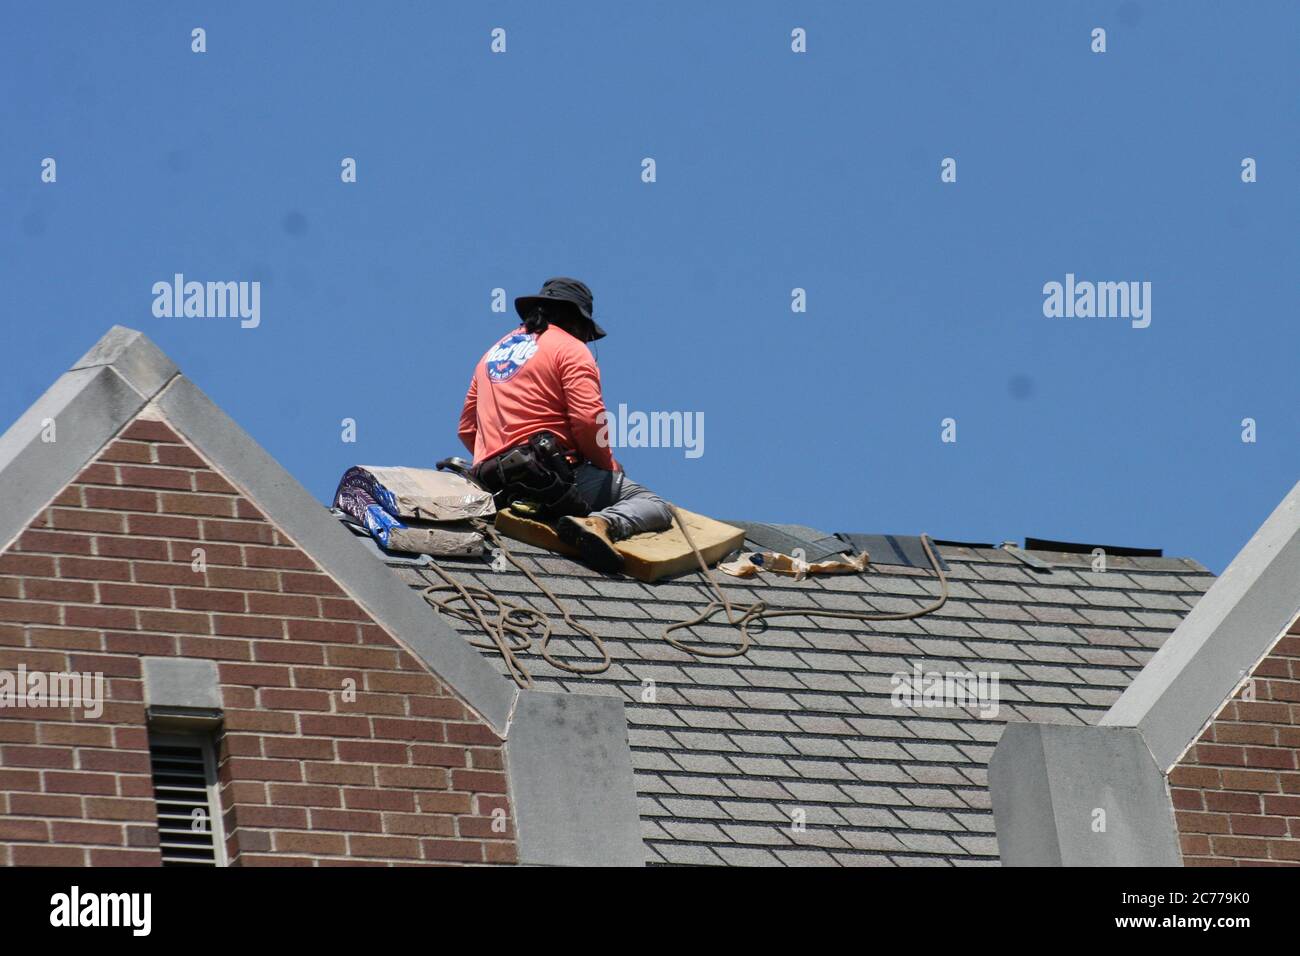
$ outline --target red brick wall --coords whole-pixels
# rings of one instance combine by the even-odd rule
[[[1300,865],[1300,625],[1298,621],[1253,672],[1254,701],[1246,700],[1241,693],[1229,702],[1168,776],[1185,865],[1220,866],[1253,865]]]
[[[323,572],[170,429],[158,421],[136,420],[0,556],[0,670],[103,672],[108,703],[97,721],[78,709],[0,709],[0,864],[149,865],[159,864],[140,657],[173,655],[218,661],[224,710],[218,769],[231,864],[362,862],[514,862],[514,826],[493,830],[493,809],[508,810],[502,744],[497,736],[391,638]],[[206,571],[192,568],[194,548],[206,551]],[[355,680],[355,702],[342,693],[347,678]]]

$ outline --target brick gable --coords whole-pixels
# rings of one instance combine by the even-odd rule
[[[1300,623],[1296,622],[1252,672],[1253,701],[1239,693],[1226,704],[1168,776],[1183,856],[1186,865],[1230,866],[1239,865],[1300,865]]]
[[[0,670],[97,672],[105,675],[107,703],[96,721],[71,708],[0,709],[0,864],[155,865],[159,862],[140,661],[144,656],[176,656],[217,661],[223,706],[218,775],[231,863],[513,863],[516,854],[500,738],[396,641],[165,423],[139,418],[110,443],[0,557]]]

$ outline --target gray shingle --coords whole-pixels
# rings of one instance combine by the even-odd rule
[[[723,781],[730,791],[739,797],[769,800],[784,800],[793,796],[779,782],[755,777],[734,777]]]
[[[652,795],[671,794],[676,792],[672,784],[662,777],[655,774],[640,774],[635,777],[635,785],[638,793],[644,795]]]
[[[736,767],[724,756],[712,754],[697,754],[688,752],[675,748],[671,754],[672,758],[680,765],[682,770],[697,773],[728,774],[738,772]]]
[[[956,836],[956,841],[968,852],[972,854],[990,856],[998,856],[998,846],[995,837],[971,836]]]
[[[914,856],[903,854],[894,854],[892,858],[895,864],[901,867],[947,867],[952,865],[949,857],[932,855],[926,856]]]
[[[903,750],[899,743],[891,740],[879,740],[866,738],[846,740],[847,745],[860,757],[875,760],[901,760],[909,758],[907,752]]]
[[[981,813],[953,812],[949,814],[968,831],[975,833],[982,833],[993,834],[995,830],[995,822],[992,813]]]
[[[665,862],[680,865],[719,865],[724,861],[714,851],[711,847],[676,843],[664,843],[656,845],[656,849],[661,855]]]
[[[931,853],[947,853],[960,852],[960,847],[950,838],[940,835],[902,831],[897,834],[898,839],[908,850]]]
[[[784,737],[767,734],[734,734],[730,736],[733,743],[732,749],[748,754],[767,754],[792,755],[798,752]]]
[[[847,721],[840,717],[804,714],[795,714],[790,717],[800,730],[810,734],[851,736],[855,733],[854,729]]]
[[[777,758],[768,758],[737,756],[732,759],[740,772],[749,775],[775,777],[798,777],[795,771],[787,764]]]
[[[640,830],[643,841],[653,841],[670,839],[669,835],[658,823],[655,819],[642,817],[641,820]]]
[[[742,728],[738,721],[729,713],[719,710],[710,710],[690,708],[678,708],[674,711],[682,723],[688,726],[699,729],[740,730]]]
[[[906,773],[919,783],[938,785],[960,785],[967,782],[966,776],[955,767],[912,764],[906,764],[902,767]]]
[[[801,777],[808,779],[819,779],[830,782],[849,781],[856,781],[857,777],[843,764],[835,760],[787,758],[787,764]]]
[[[744,867],[769,866],[779,866],[783,864],[773,853],[765,849],[748,847],[720,846],[716,851],[725,861],[728,865]]]
[[[841,788],[854,804],[861,805],[911,806],[911,803],[894,788],[882,786],[843,785]]]
[[[1178,595],[1155,592],[1130,592],[1135,601],[1142,607],[1155,610],[1166,610],[1174,612],[1181,618],[1189,608],[1186,600]]]
[[[1022,588],[1012,585],[1005,584],[985,583],[981,582],[972,585],[973,589],[985,599],[1019,605],[1023,605],[1031,602],[1027,594]]]
[[[839,866],[833,856],[821,850],[791,849],[777,849],[774,853],[788,866]]]
[[[674,710],[666,705],[662,706],[632,706],[626,708],[629,720],[634,726],[645,727],[683,727],[683,722]]]
[[[746,748],[738,747],[726,734],[681,730],[673,730],[672,735],[684,749],[695,752],[702,751],[722,751],[726,752],[742,750]]]
[[[747,707],[754,709],[761,709],[789,711],[798,709],[794,699],[788,695],[776,692],[749,690],[738,690],[737,693]]]
[[[905,825],[897,816],[887,809],[868,807],[846,806],[838,809],[840,814],[846,821],[854,827],[881,829],[903,828]]]
[[[891,832],[845,829],[841,834],[845,841],[855,849],[886,852],[893,852],[903,848],[898,838]]]
[[[702,707],[731,708],[739,708],[743,706],[739,698],[729,689],[683,686],[676,688],[680,695],[692,704]]]
[[[950,569],[950,601],[940,614],[914,620],[864,622],[791,616],[756,627],[752,652],[744,658],[697,658],[663,641],[664,624],[688,619],[711,598],[698,572],[655,585],[597,575],[571,561],[544,554],[526,558],[575,616],[605,638],[614,663],[596,678],[555,671],[532,651],[522,655],[543,690],[621,697],[625,700],[649,863],[732,865],[984,865],[998,862],[985,765],[1006,721],[1095,722],[1214,579],[1196,564],[1172,559],[1114,558],[1106,575],[1092,573],[1087,555],[1050,555],[1058,565],[1049,576],[1032,572],[1004,550],[943,547]],[[801,581],[761,578],[726,586],[738,605],[760,600],[777,609],[911,609],[929,602],[936,590],[930,570],[880,567],[861,575]],[[980,716],[977,707],[895,707],[893,677],[916,664],[927,670],[998,674],[1001,705],[995,717]],[[553,616],[557,655],[587,655],[591,652],[518,571],[494,572],[468,559],[447,564],[467,582],[478,579]],[[695,629],[694,639],[718,647],[735,646],[736,630],[716,623]],[[792,840],[790,813],[802,809],[808,827]],[[655,681],[655,703],[640,699],[645,680]],[[468,636],[473,625],[451,622]],[[501,670],[499,656],[482,652]]]
[[[964,808],[966,804],[957,793],[951,790],[937,787],[909,787],[900,789],[900,793],[908,799],[914,806],[930,808]]]
[[[732,793],[724,781],[718,777],[703,775],[690,775],[667,773],[663,775],[663,782],[675,792],[686,795],[722,797],[728,796]]]
[[[734,820],[740,822],[765,822],[781,824],[788,824],[791,820],[784,811],[772,803],[760,801],[723,800],[719,802],[719,806]]]
[[[728,838],[735,843],[764,846],[791,846],[791,841],[780,828],[773,826],[730,824],[723,827]]]
[[[1085,625],[1090,622],[1073,607],[1063,607],[1047,605],[1028,606],[1029,613],[1037,620],[1049,623],[1074,624],[1081,624]]]
[[[712,800],[692,798],[661,796],[658,801],[672,816],[683,819],[692,820],[730,819],[730,815],[720,806]],[[677,835],[670,825],[669,831]]]
[[[839,787],[831,783],[807,781],[789,781],[784,784],[797,801],[822,802],[849,802],[849,798]]]
[[[634,725],[629,725],[629,743],[633,748],[642,747],[657,749],[673,749],[676,745],[674,739],[665,732],[660,730],[653,730],[641,728]]]
[[[1130,612],[1143,626],[1151,628],[1158,628],[1171,631],[1177,627],[1184,615],[1180,613],[1171,613],[1167,611],[1145,610],[1135,610]]]
[[[828,737],[820,737],[800,735],[792,735],[788,738],[791,745],[801,754],[808,756],[839,758],[850,758],[854,756],[853,752],[839,739]]]
[[[893,783],[910,782],[910,778],[898,764],[879,762],[855,762],[846,764],[861,781],[872,783]]]
[[[948,744],[927,743],[908,741],[901,744],[914,759],[922,761],[956,763],[966,762],[960,750]]]
[[[660,825],[672,835],[674,839],[693,842],[716,843],[724,839],[722,832],[714,824],[681,821],[676,819],[660,819]]]
[[[771,731],[779,733],[795,732],[799,729],[786,714],[767,712],[742,711],[737,714],[738,721],[749,731]]]
[[[909,827],[922,830],[965,830],[962,826],[948,814],[932,811],[899,809],[895,812]]]

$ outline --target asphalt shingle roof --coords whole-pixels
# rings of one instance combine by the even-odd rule
[[[1004,550],[941,545],[951,584],[951,599],[939,612],[914,620],[875,622],[782,617],[751,629],[756,644],[745,658],[697,659],[662,640],[664,625],[694,616],[711,597],[699,572],[654,585],[602,576],[566,559],[514,541],[507,545],[559,596],[576,618],[604,638],[613,663],[602,675],[578,677],[553,668],[534,652],[522,656],[540,690],[619,696],[625,700],[648,863],[735,865],[996,865],[997,852],[986,764],[1005,721],[1096,723],[1214,579],[1205,568],[1190,559],[1110,556],[1106,573],[1092,572],[1089,555],[1032,552],[1054,569],[1040,574]],[[922,606],[937,592],[930,570],[875,564],[865,574],[795,581],[771,575],[745,581],[718,575],[735,604],[764,600],[774,608],[897,610]],[[895,707],[891,675],[911,673],[917,664],[927,671],[997,673],[1001,701],[996,717],[980,716],[978,707]],[[487,561],[443,559],[440,564],[466,585],[474,583],[553,615],[555,655],[581,657],[586,651],[536,588],[518,570],[493,571]],[[392,569],[415,589],[440,582],[434,572],[407,565]],[[719,625],[696,628],[699,639],[733,644],[735,631]],[[450,617],[447,623],[469,635],[476,628]],[[495,651],[484,654],[506,673]]]

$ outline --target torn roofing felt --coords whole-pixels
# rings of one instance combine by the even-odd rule
[[[1145,548],[1060,541],[1026,536],[1024,549],[1053,552],[1090,554],[1100,550],[1108,555],[1117,555],[1137,557],[1163,557],[1163,550],[1159,548]]]
[[[929,570],[931,565],[922,545],[920,535],[896,535],[845,533],[828,534],[803,525],[731,521],[730,523],[745,530],[746,541],[759,550],[770,550],[785,554],[794,554],[797,549],[802,550],[805,560],[815,562],[845,553],[856,554],[867,552],[872,564],[905,566]],[[945,572],[947,568],[941,555],[935,554]]]
[[[754,645],[743,658],[698,658],[665,642],[664,626],[694,617],[713,596],[700,572],[652,584],[597,574],[566,558],[511,540],[509,547],[560,599],[576,620],[602,637],[612,660],[608,671],[583,677],[565,673],[529,651],[523,655],[540,690],[615,697],[625,701],[646,862],[661,864],[762,865],[997,865],[998,853],[985,767],[1007,721],[1096,724],[1214,579],[1202,566],[1186,559],[1114,557],[1104,573],[1091,571],[1091,555],[1054,555],[1051,576],[1037,573],[1000,548],[940,547],[952,590],[942,610],[914,620],[869,622],[782,616],[753,629]],[[742,581],[722,577],[722,586],[737,605],[760,600],[775,608],[903,611],[931,602],[935,589],[933,570],[875,563],[864,574],[807,578],[764,575]],[[480,559],[438,559],[457,579],[549,613],[555,632],[550,649],[559,658],[590,662],[590,648],[557,615],[533,583],[513,566]],[[997,707],[897,706],[893,692],[917,667],[926,673],[997,675]],[[432,570],[406,566],[391,571],[418,591],[439,581]],[[716,624],[695,628],[695,638],[727,647],[735,642],[735,629]],[[447,621],[467,638],[479,636],[475,624]],[[504,674],[500,653],[484,649],[486,660]],[[795,810],[807,821],[802,831],[792,828]]]
[[[837,533],[836,537],[847,543],[855,553],[867,553],[873,564],[896,565],[927,569],[931,566],[919,536],[846,533]],[[940,554],[936,553],[939,565],[947,572],[948,568]]]
[[[773,524],[754,522],[728,521],[727,523],[744,529],[747,542],[751,543],[759,550],[768,550],[791,555],[801,549],[805,560],[811,562],[820,561],[843,553],[849,548],[846,543],[833,535],[828,535],[818,530],[799,525]]]

